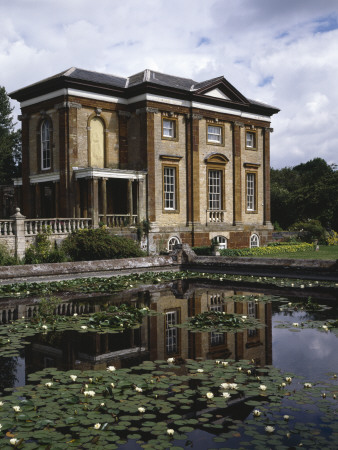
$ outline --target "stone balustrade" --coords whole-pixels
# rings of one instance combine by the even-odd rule
[[[210,223],[220,223],[225,222],[225,210],[207,210],[207,218],[206,220],[207,224]]]
[[[102,215],[99,215],[99,220],[107,225],[107,227],[113,228],[120,227],[118,228],[129,226],[136,226],[138,217],[137,215],[123,214],[107,214],[106,216]]]

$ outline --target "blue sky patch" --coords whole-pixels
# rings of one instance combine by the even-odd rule
[[[265,86],[269,84],[271,84],[271,81],[272,83],[274,77],[272,76],[268,76],[264,78],[259,82],[258,86],[261,87]]]
[[[197,45],[197,47],[199,47],[203,45],[209,45],[211,42],[209,38],[205,37],[201,37]]]
[[[315,27],[314,32],[317,33],[323,33],[338,29],[338,23],[337,16],[330,15],[319,19],[314,22],[316,26]]]

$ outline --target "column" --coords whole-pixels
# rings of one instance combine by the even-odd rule
[[[91,178],[93,179],[88,179],[88,199],[89,215],[92,219],[92,224],[93,228],[98,228],[99,221],[98,208],[98,179],[96,178]]]
[[[35,186],[35,217],[37,218],[41,218],[41,191],[39,183],[36,183]]]
[[[81,199],[80,184],[79,180],[75,180],[75,188],[76,192],[75,211],[75,216],[76,218],[80,218],[81,216]]]
[[[32,202],[32,198],[31,194],[29,177],[30,173],[29,156],[29,138],[30,140],[29,131],[29,124],[30,118],[26,113],[18,117],[22,123],[22,205],[23,213],[29,218],[33,217],[34,213]]]
[[[134,224],[133,223],[133,201],[132,186],[133,180],[129,179],[128,180],[128,186],[127,190],[128,194],[128,212],[130,216],[130,225]]]
[[[264,168],[263,166],[264,192],[264,225],[272,227],[271,220],[271,202],[270,197],[271,193],[270,188],[270,136],[271,128],[264,128],[263,133],[263,160]]]
[[[102,178],[101,181],[101,195],[102,207],[103,221],[107,226],[107,195],[106,186],[107,178]]]
[[[241,166],[241,129],[244,125],[239,122],[234,122],[233,125],[233,225],[242,225],[242,189]]]

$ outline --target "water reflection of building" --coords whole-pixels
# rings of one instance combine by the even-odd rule
[[[104,369],[108,365],[114,365],[118,368],[131,366],[146,360],[166,359],[172,357],[183,359],[191,358],[214,359],[254,359],[258,365],[272,364],[271,337],[271,304],[256,302],[235,302],[231,297],[235,295],[244,295],[249,293],[230,290],[214,286],[203,287],[187,282],[175,285],[173,289],[162,289],[151,293],[121,294],[97,303],[92,299],[81,302],[67,301],[59,305],[57,312],[61,315],[79,314],[97,311],[109,305],[130,302],[138,306],[149,306],[156,315],[145,317],[141,327],[116,334],[80,333],[72,331],[51,333],[33,336],[31,344],[25,347],[26,374],[48,367],[57,367],[62,370]],[[235,333],[195,333],[176,326],[186,322],[195,315],[208,310],[215,310],[255,317],[267,326],[256,330],[247,330]],[[14,308],[11,315],[30,317],[38,306],[26,304]]]
[[[188,358],[194,359],[198,358],[207,359],[253,359],[259,364],[271,364],[272,359],[271,340],[271,304],[252,301],[235,302],[231,297],[235,295],[245,295],[250,293],[211,288],[199,288],[192,291],[185,301],[174,296],[169,292],[159,292],[153,295],[151,309],[164,316],[150,317],[150,353],[151,359],[165,359],[169,357]],[[201,333],[191,332],[184,328],[175,327],[175,325],[187,322],[192,316],[210,310],[241,314],[258,319],[267,327],[235,333],[219,333],[215,332]]]

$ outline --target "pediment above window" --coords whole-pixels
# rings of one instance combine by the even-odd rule
[[[224,165],[228,163],[229,161],[229,160],[225,155],[218,153],[211,153],[213,154],[209,154],[204,160],[206,164],[211,164]]]

